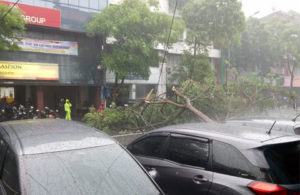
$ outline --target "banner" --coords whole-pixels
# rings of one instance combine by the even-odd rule
[[[0,61],[0,79],[8,79],[29,80],[58,80],[59,78],[59,71],[58,64],[46,63],[23,62],[10,61]]]
[[[17,43],[20,48],[24,51],[32,52],[49,53],[54,54],[73,55],[78,55],[78,42],[64,41],[45,40],[35,39],[25,38],[21,38]]]
[[[30,24],[44,26],[55,27],[60,28],[61,26],[61,15],[60,10],[56,9],[45,8],[45,7],[34,6],[23,4],[18,3],[15,7],[15,8],[19,8],[21,10],[22,16],[27,23]],[[13,6],[14,2],[10,2],[2,1],[0,0],[0,3],[3,3],[9,6]]]

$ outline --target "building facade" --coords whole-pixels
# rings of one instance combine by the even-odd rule
[[[121,101],[122,103],[127,101],[134,102],[140,99],[144,99],[149,92],[154,89],[157,95],[161,97],[165,97],[167,91],[166,87],[169,83],[170,78],[172,72],[180,62],[180,57],[183,55],[184,51],[189,50],[189,47],[185,41],[186,35],[186,30],[182,36],[180,40],[167,49],[160,43],[156,48],[162,56],[165,56],[164,64],[160,64],[156,67],[151,67],[150,70],[151,73],[149,79],[145,80],[141,78],[134,76],[130,76],[125,79],[124,83],[128,90],[128,100]],[[221,51],[212,47],[208,48],[208,56],[212,64],[212,68],[216,69],[217,76],[217,80],[222,77],[220,76],[221,68],[220,69],[221,61]],[[159,0],[158,11],[164,13],[172,15],[175,9],[169,6],[169,0]],[[106,74],[106,86],[113,85],[115,80],[115,76],[113,72],[107,71]],[[109,0],[107,4],[117,4],[122,2],[124,0]],[[178,12],[176,12],[176,16],[178,16]]]
[[[0,89],[1,97],[5,96],[13,99],[18,104],[23,104],[29,103],[39,109],[43,110],[44,106],[51,108],[57,108],[60,98],[69,99],[73,105],[72,109],[75,116],[80,117],[80,114],[86,110],[88,106],[93,105],[97,106],[101,102],[103,85],[105,82],[105,74],[97,68],[100,61],[100,55],[102,48],[101,37],[88,37],[85,32],[85,23],[91,20],[94,13],[100,13],[107,5],[107,0],[20,0],[15,7],[22,10],[23,16],[27,23],[25,35],[21,35],[21,40],[17,43],[23,50],[16,52],[0,52]],[[0,1],[0,2],[12,6],[16,0]]]

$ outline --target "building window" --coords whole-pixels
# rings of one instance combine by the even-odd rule
[[[100,11],[107,6],[107,0],[20,0],[19,3],[30,5],[37,6],[52,8],[54,7],[52,6],[59,4],[63,6],[64,7],[81,8],[83,8],[92,11]],[[11,2],[15,2],[15,0],[5,0]],[[58,8],[56,7],[58,9],[59,9],[59,5]]]
[[[78,0],[69,0],[69,5],[71,5],[78,6],[79,4],[78,5]]]
[[[90,7],[89,4],[89,0],[79,0],[79,6],[82,7],[89,8]]]
[[[59,2],[63,4],[68,4],[69,0],[60,0]]]
[[[90,8],[97,9],[99,9],[99,0],[90,0]]]

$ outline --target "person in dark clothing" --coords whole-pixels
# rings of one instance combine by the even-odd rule
[[[64,118],[65,116],[65,111],[64,106],[65,102],[64,98],[61,98],[58,107],[59,105],[59,116],[60,118]]]

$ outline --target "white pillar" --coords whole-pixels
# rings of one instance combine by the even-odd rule
[[[129,98],[135,100],[136,98],[136,84],[132,84],[131,86],[130,95],[129,93]]]
[[[166,98],[166,68],[167,64],[165,63],[163,64],[161,64],[159,68],[159,79],[157,91],[157,96],[161,98]]]

